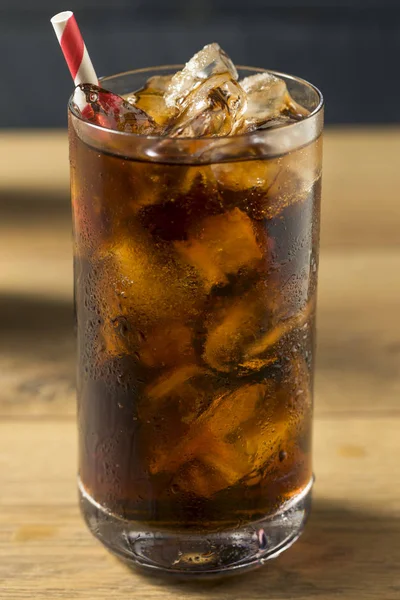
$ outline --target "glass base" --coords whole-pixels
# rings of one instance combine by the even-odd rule
[[[186,577],[191,579],[201,576],[220,576],[257,568],[268,560],[277,556],[292,545],[301,534],[310,512],[311,505],[312,479],[303,491],[283,506],[281,511],[256,522],[249,523],[240,528],[205,534],[183,532],[177,533],[140,527],[140,523],[125,520],[108,512],[90,497],[79,482],[81,511],[90,530],[107,548],[130,565],[149,571],[156,571],[161,575],[171,575],[179,578]]]

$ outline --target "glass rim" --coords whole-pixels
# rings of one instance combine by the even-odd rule
[[[193,142],[204,140],[247,140],[260,134],[260,132],[266,133],[269,131],[284,131],[293,130],[302,124],[314,119],[324,108],[325,103],[323,94],[317,87],[301,77],[278,71],[257,67],[251,67],[243,65],[237,65],[236,69],[251,71],[258,73],[267,72],[278,77],[294,81],[310,89],[315,92],[319,100],[318,104],[307,116],[296,122],[277,124],[265,129],[258,129],[247,132],[241,134],[218,136],[172,137],[156,135],[140,134],[128,132],[102,127],[86,120],[74,110],[73,96],[74,92],[71,95],[68,102],[68,109],[74,117],[89,127],[103,132],[107,132],[123,139],[132,139],[154,141],[167,140],[171,143]],[[164,70],[181,69],[185,66],[182,64],[169,64],[160,66],[146,67],[120,72],[116,74],[105,76],[99,78],[99,83],[101,83],[126,76],[142,73],[158,72]]]

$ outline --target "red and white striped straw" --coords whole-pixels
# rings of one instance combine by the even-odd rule
[[[98,79],[92,63],[89,56],[76,20],[72,11],[65,11],[59,13],[52,18],[51,21],[75,85],[86,83],[98,85]]]

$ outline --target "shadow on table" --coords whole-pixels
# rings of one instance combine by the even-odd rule
[[[3,375],[0,399],[0,415],[38,415],[42,414],[75,415],[75,347],[73,309],[72,302],[6,294],[0,296],[0,371]]]
[[[3,223],[6,221],[15,222],[32,222],[43,221],[47,222],[50,219],[59,218],[71,220],[71,214],[69,190],[67,189],[63,191],[55,190],[23,190],[5,189],[0,187],[0,217]]]
[[[152,581],[159,585],[167,585],[171,589],[175,589],[180,599],[185,591],[187,596],[204,597],[223,600],[288,599],[318,597],[326,599],[340,596],[345,593],[352,594],[346,597],[359,599],[369,594],[387,600],[400,597],[400,518],[384,517],[347,508],[345,503],[333,502],[326,500],[315,500],[313,512],[304,534],[294,546],[275,560],[254,572],[221,580],[194,582],[171,583],[164,579],[155,580],[151,577]]]
[[[25,341],[21,346],[21,352],[31,352],[37,356],[38,348],[48,341],[53,346],[62,340],[73,338],[74,321],[72,303],[67,301],[9,294],[1,294],[0,299],[0,342],[2,347],[11,342],[16,343]],[[36,340],[38,344],[30,344],[30,342]]]

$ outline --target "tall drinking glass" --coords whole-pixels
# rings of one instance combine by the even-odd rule
[[[91,532],[113,552],[137,565],[180,575],[217,574],[253,567],[280,553],[297,539],[309,514],[313,479],[311,457],[312,402],[321,176],[321,136],[323,125],[323,103],[319,90],[302,80],[281,73],[293,98],[311,112],[304,120],[236,136],[220,138],[174,139],[138,135],[104,129],[81,119],[70,102],[69,121],[78,351],[79,488],[83,515]],[[150,75],[175,73],[176,66],[123,73],[103,80],[102,86],[121,95],[142,87]],[[241,68],[240,77],[254,74],[258,70]]]

